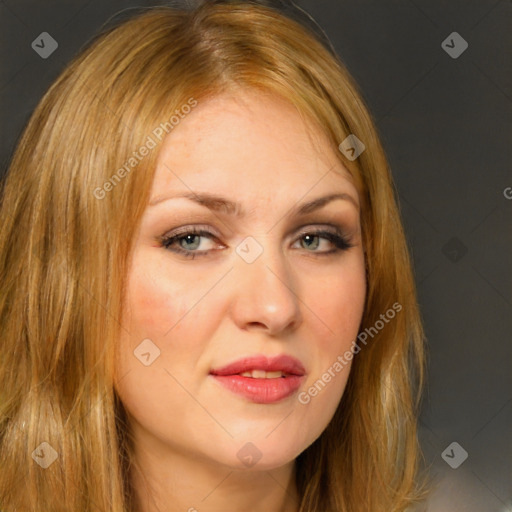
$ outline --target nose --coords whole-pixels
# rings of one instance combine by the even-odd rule
[[[258,243],[252,242],[251,251],[261,252],[257,258],[253,261],[241,252],[237,256],[231,277],[234,283],[233,290],[234,299],[231,311],[235,323],[242,329],[265,329],[269,335],[276,335],[288,330],[295,330],[302,323],[301,304],[297,291],[298,283],[286,262],[285,257],[279,249],[271,246],[270,236],[266,242],[260,237]]]

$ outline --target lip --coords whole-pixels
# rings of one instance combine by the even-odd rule
[[[247,371],[256,370],[263,370],[268,372],[275,371],[281,371],[290,375],[303,376],[305,373],[305,368],[299,360],[291,356],[283,355],[269,357],[262,355],[248,357],[242,358],[219,369],[213,369],[210,373],[217,376],[236,375]]]
[[[270,358],[263,355],[259,355],[240,359],[221,368],[211,370],[210,375],[218,382],[230,391],[255,403],[267,404],[281,401],[295,393],[303,382],[306,372],[304,367],[298,359],[287,355],[282,355]],[[250,370],[281,371],[287,375],[283,377],[273,378],[258,378],[244,377],[239,374]]]

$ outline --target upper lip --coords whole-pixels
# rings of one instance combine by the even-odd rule
[[[305,368],[299,360],[291,356],[285,355],[281,355],[273,357],[268,357],[264,355],[256,355],[239,359],[221,368],[211,370],[211,374],[219,376],[236,375],[247,371],[258,370],[263,370],[269,372],[276,371],[280,371],[287,374],[302,376],[305,374]]]

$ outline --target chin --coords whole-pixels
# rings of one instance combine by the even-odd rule
[[[256,441],[235,442],[235,454],[223,462],[233,469],[247,471],[266,471],[276,469],[284,466],[294,461],[297,456],[303,451],[304,447],[295,445],[286,446],[285,440],[276,439],[271,441],[263,439],[260,441]]]

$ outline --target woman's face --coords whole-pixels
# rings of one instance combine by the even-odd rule
[[[236,96],[219,96],[199,104],[166,136],[160,153],[151,195],[136,239],[126,294],[116,372],[116,387],[128,413],[137,444],[161,457],[181,456],[238,468],[271,469],[292,461],[320,435],[330,421],[343,394],[350,369],[350,362],[340,370],[335,364],[351,346],[358,332],[365,301],[365,265],[360,228],[359,197],[335,151],[317,127],[303,122],[293,106],[275,97],[247,90]],[[224,200],[202,200],[207,194]],[[169,238],[162,246],[161,237]]]

